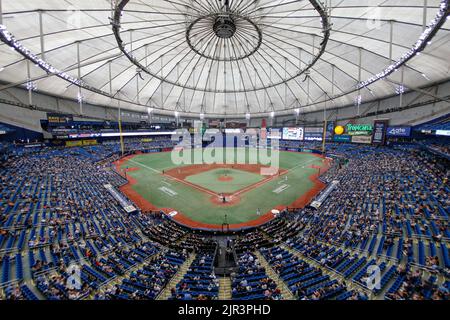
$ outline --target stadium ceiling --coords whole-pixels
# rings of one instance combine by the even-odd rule
[[[448,79],[450,70],[450,32],[448,18],[448,0],[290,0],[32,0],[0,0],[0,81],[10,85],[0,85],[0,91],[13,85],[99,105],[116,106],[140,112],[154,111],[158,113],[191,116],[221,117],[281,115],[308,112],[351,105],[380,98]]]

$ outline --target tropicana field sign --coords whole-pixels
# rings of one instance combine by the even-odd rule
[[[350,135],[369,135],[372,133],[373,129],[373,125],[367,124],[347,124],[346,129],[347,133]]]

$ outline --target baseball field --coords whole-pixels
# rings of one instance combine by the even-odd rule
[[[279,170],[268,175],[262,174],[263,170],[271,167],[258,162],[251,164],[241,162],[236,164],[237,159],[248,159],[248,149],[229,148],[224,150],[224,160],[234,156],[235,162],[226,164],[175,164],[169,152],[139,154],[123,158],[116,163],[116,167],[121,174],[126,175],[129,183],[120,189],[144,211],[161,210],[180,223],[193,228],[219,230],[224,222],[228,223],[231,229],[238,229],[260,225],[274,218],[273,210],[281,210],[288,207],[293,208],[304,207],[324,186],[317,178],[320,172],[324,172],[328,167],[328,163],[320,156],[308,153],[279,152]],[[190,151],[193,160],[201,150]]]

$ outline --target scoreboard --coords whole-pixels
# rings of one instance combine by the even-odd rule
[[[283,128],[283,140],[293,140],[300,141],[304,139],[304,129],[299,127],[287,127]]]

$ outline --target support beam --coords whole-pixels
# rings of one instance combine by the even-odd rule
[[[428,4],[428,0],[424,0],[423,11],[423,30],[425,30],[427,25],[427,14]]]
[[[0,0],[0,24],[3,24],[3,15],[2,4],[2,0]]]
[[[434,98],[436,100],[450,104],[450,100],[448,99],[443,98],[436,95],[423,89],[422,89],[412,86],[405,84],[404,83],[405,88],[407,88],[413,91],[415,91]],[[383,79],[386,81],[396,85],[401,85],[401,83],[390,79]]]
[[[393,59],[393,31],[394,23],[391,19],[390,23],[390,27],[389,44],[389,58],[392,63]]]
[[[403,104],[403,99],[404,83],[404,69],[402,66],[401,71],[401,77],[400,92],[399,103],[399,107],[402,108]]]
[[[326,136],[328,123],[327,120],[327,102],[325,99],[324,114],[324,119],[322,143],[322,155],[325,156],[326,154]],[[325,94],[326,96],[326,93]]]
[[[124,144],[124,140],[122,128],[122,116],[121,107],[120,92],[117,92],[118,110],[118,116],[119,132],[120,138],[121,152],[122,158],[124,155],[125,151]]]
[[[310,92],[310,77],[308,74],[307,81],[307,105],[310,105],[312,101],[311,99]]]
[[[31,75],[30,62],[31,61],[27,60],[27,77],[29,80],[31,84]],[[32,96],[32,89],[30,88],[28,88],[28,103],[30,106],[33,105]]]
[[[109,76],[109,91],[111,96],[113,96],[112,81],[113,81],[112,76],[112,62],[110,61],[108,62]]]
[[[139,80],[139,73],[136,73],[136,93],[137,91],[136,100],[137,104],[140,104],[140,95]]]
[[[78,79],[80,79],[82,78],[81,71],[81,59],[80,46],[80,42],[78,42],[76,43],[77,49],[77,69]],[[80,114],[83,114],[83,104],[82,87],[78,87],[78,96],[79,110]]]
[[[2,91],[25,84],[28,80],[29,79],[26,79],[12,83],[6,84],[2,86],[0,86],[0,91]],[[102,58],[91,61],[87,63],[82,64],[81,67],[89,66],[102,61],[108,58],[115,58],[119,56],[120,54],[119,55],[115,54],[106,58]],[[56,74],[47,74],[33,78],[30,80],[35,81],[41,80],[54,76],[56,76]],[[78,66],[76,65],[69,68],[62,70],[66,73],[74,70],[78,68]],[[112,97],[112,92],[111,95]]]
[[[46,60],[45,57],[45,42],[44,37],[43,18],[43,13],[45,13],[41,10],[38,11],[39,17],[39,21],[40,39],[41,54],[41,58],[42,60]]]
[[[331,81],[332,81],[331,93],[331,97],[334,97],[335,91],[335,65],[332,65],[332,77]]]
[[[358,51],[358,83],[360,83],[362,78],[362,48],[360,47]],[[360,116],[361,95],[361,90],[359,88],[358,92],[357,101],[357,115]]]

